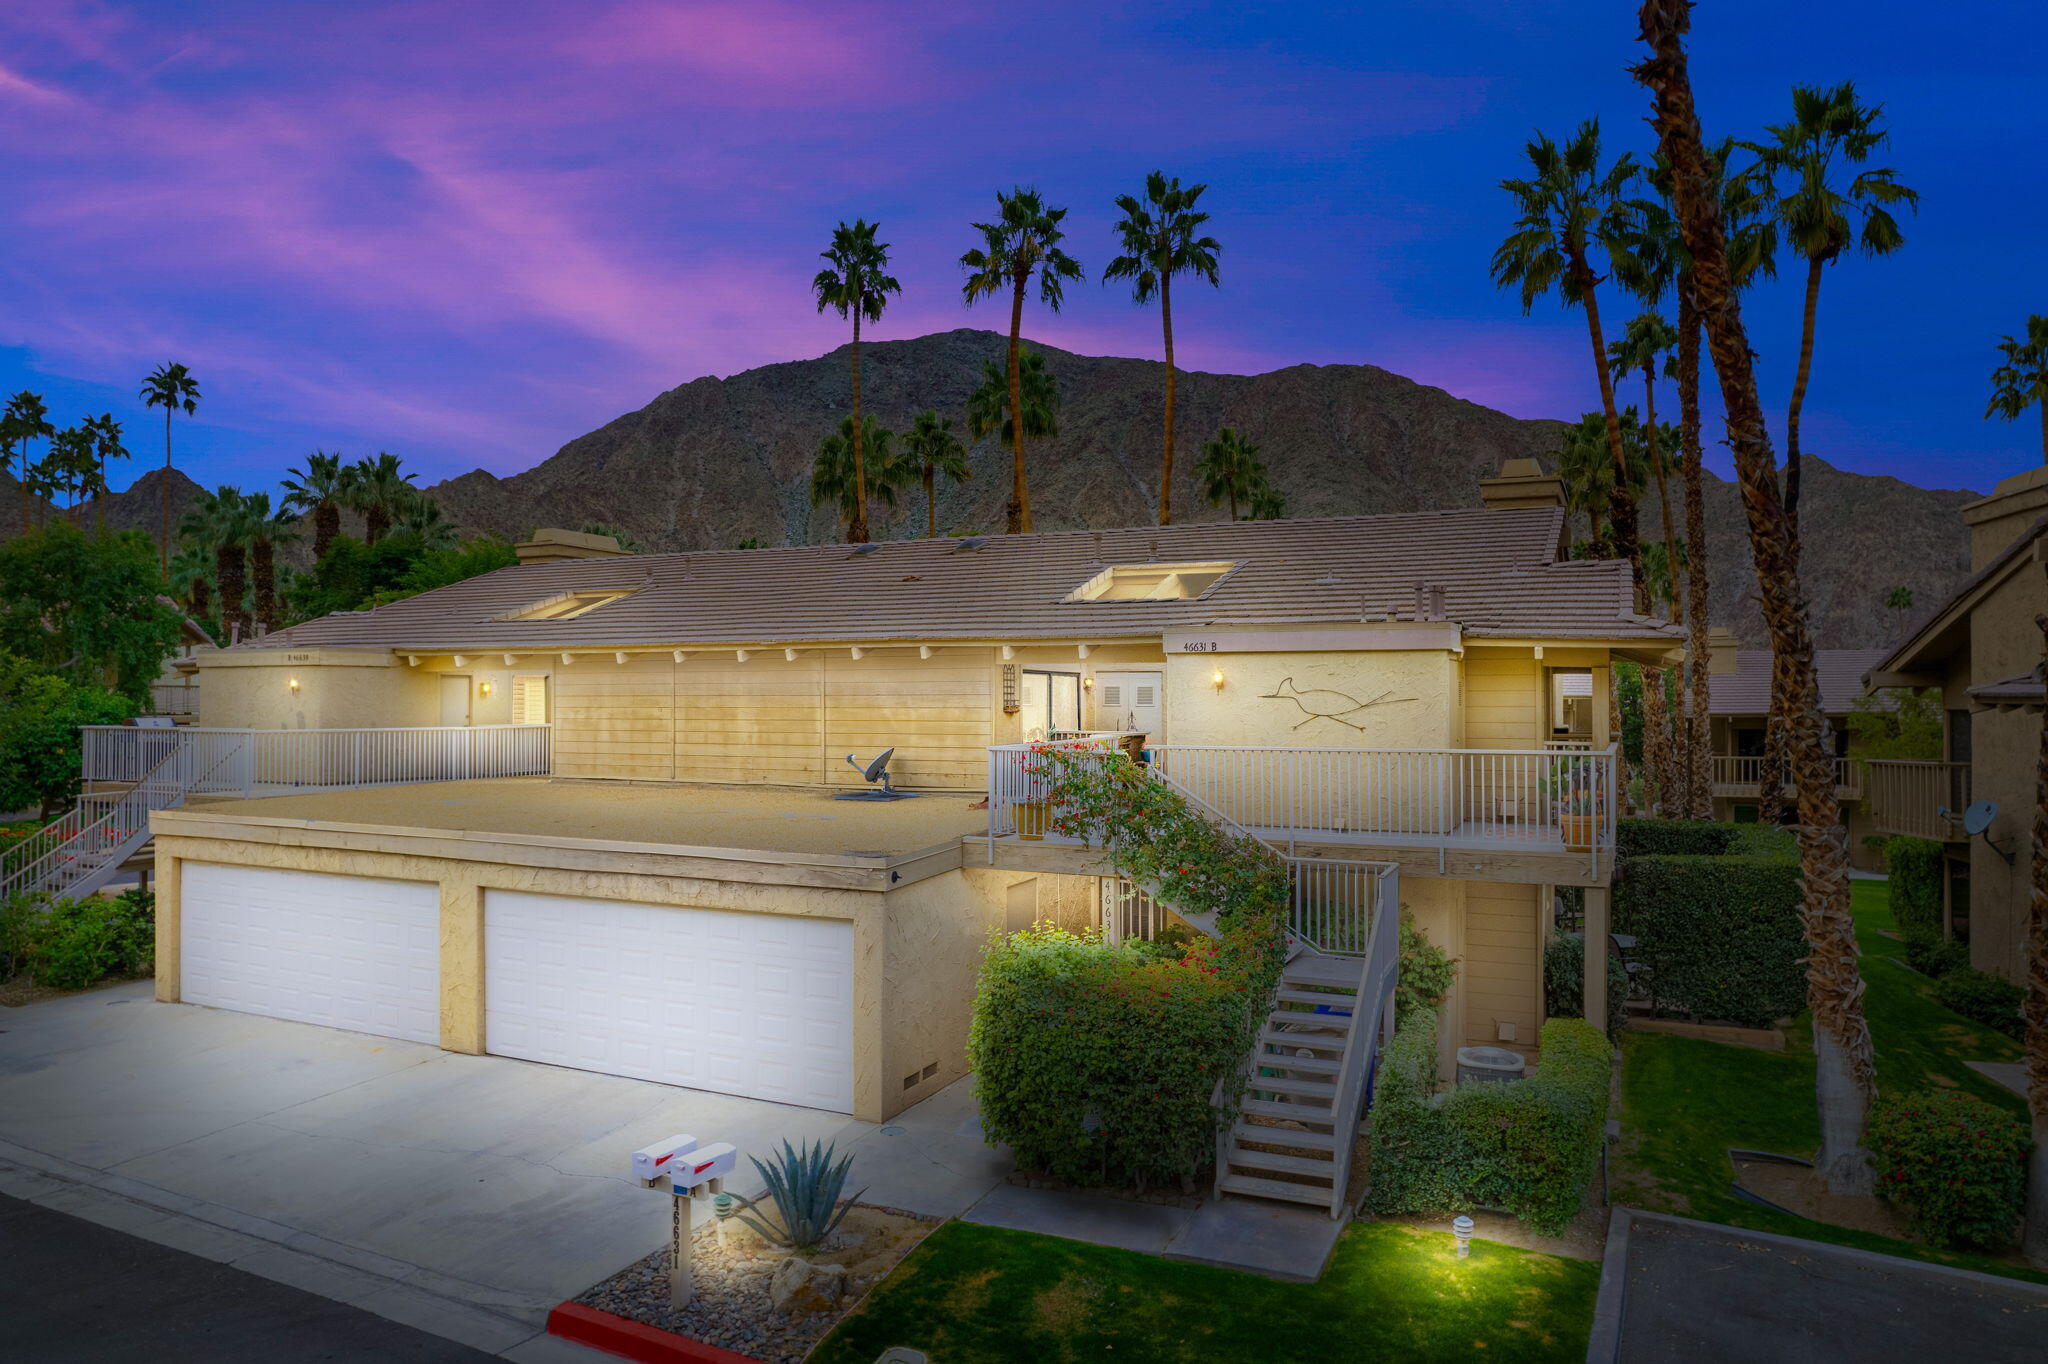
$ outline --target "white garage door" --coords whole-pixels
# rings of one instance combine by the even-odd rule
[[[431,1043],[439,1042],[439,892],[432,884],[186,861],[181,880],[181,995],[188,1002]]]
[[[486,1047],[494,1054],[844,1112],[852,1108],[852,925],[848,921],[650,905],[516,892],[486,892]]]

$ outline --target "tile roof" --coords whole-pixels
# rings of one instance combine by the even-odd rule
[[[1986,705],[2040,705],[2048,696],[2048,686],[2044,686],[2041,667],[2032,671],[1967,688],[1967,695],[1977,702]]]
[[[1768,714],[1772,655],[1769,650],[1738,650],[1736,672],[1710,675],[1710,715],[1757,716]],[[1824,714],[1847,714],[1855,697],[1863,692],[1863,674],[1885,658],[1887,651],[1883,649],[1815,651]]]
[[[1988,589],[2034,542],[2048,532],[2048,514],[2037,519],[1986,564],[1968,577],[1951,595],[1905,636],[1904,641],[1871,666],[1886,671],[1914,671],[1914,665],[1945,657],[1955,646],[1941,643],[1958,626],[1967,626],[1967,615]],[[1966,629],[1956,639],[1967,641]]]
[[[365,647],[421,650],[533,650],[823,641],[1155,638],[1164,628],[1414,618],[1417,583],[1442,584],[1447,618],[1475,636],[1629,639],[1678,643],[1683,632],[1668,622],[1632,613],[1627,568],[1620,561],[1557,561],[1561,510],[1471,510],[1310,520],[1227,523],[958,539],[596,558],[510,567],[366,612],[332,614],[250,642],[244,648]],[[1195,600],[1071,602],[1064,598],[1107,565],[1230,560],[1237,568]],[[504,620],[505,616],[563,592],[611,587],[637,589],[619,601],[561,621]]]

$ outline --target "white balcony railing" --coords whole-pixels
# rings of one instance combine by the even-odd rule
[[[1713,759],[1713,782],[1716,794],[1733,796],[1756,795],[1761,791],[1763,768],[1767,760],[1761,756],[1741,755],[1715,755]],[[1853,795],[1860,792],[1859,761],[1842,756],[1834,760],[1838,794]]]
[[[1615,751],[1334,749],[1163,744],[1149,749],[1155,772],[1210,812],[1270,842],[1445,849],[1463,848],[1585,852],[1595,871],[1612,848],[1619,803]],[[990,750],[990,836],[1059,837],[1045,781],[1034,774],[1038,745],[1001,745]],[[1111,751],[1114,744],[1101,739],[1075,741]]]
[[[92,725],[83,730],[83,777],[89,782],[137,782],[174,750],[191,752],[195,794],[250,794],[549,774],[550,730],[548,725],[491,725],[458,727],[268,730],[187,727],[158,729]]]

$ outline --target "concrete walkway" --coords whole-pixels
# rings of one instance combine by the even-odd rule
[[[1208,1199],[1197,1209],[1148,1204],[1096,1194],[1027,1188],[1003,1183],[995,1188],[961,1216],[968,1222],[1053,1236],[1302,1282],[1317,1280],[1346,1222],[1312,1208],[1233,1196]]]
[[[666,1242],[669,1201],[625,1177],[629,1150],[679,1130],[765,1155],[781,1142],[835,1141],[856,1155],[851,1184],[869,1201],[942,1216],[963,1212],[1007,1174],[1007,1159],[982,1143],[964,1081],[880,1128],[834,1114],[499,1058],[459,1056],[424,1045],[185,1005],[155,1004],[146,982],[0,1011],[0,1191],[291,1284],[488,1351],[522,1359],[560,1358],[540,1332],[548,1309]],[[755,1194],[759,1182],[745,1161],[735,1191]]]

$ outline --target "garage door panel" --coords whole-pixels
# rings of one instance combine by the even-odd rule
[[[181,996],[188,1002],[431,1043],[439,1042],[439,892],[432,884],[188,861],[181,873]]]
[[[486,1046],[496,1054],[841,1111],[852,1107],[852,925],[846,921],[671,907],[493,890],[486,894]]]

